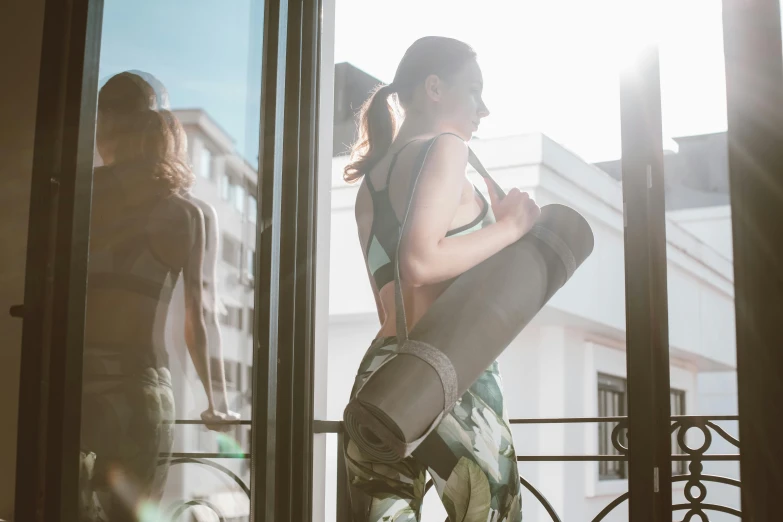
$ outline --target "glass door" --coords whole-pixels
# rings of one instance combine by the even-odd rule
[[[289,5],[287,1],[243,0],[232,2],[132,2],[92,0],[65,5],[47,1],[32,204],[36,219],[31,222],[26,291],[22,403],[29,405],[20,417],[19,453],[33,457],[17,470],[17,520],[271,520],[292,519],[295,509],[308,509],[309,488],[297,484],[307,480],[311,381],[300,361],[307,360],[312,246],[310,240],[314,139],[319,5]]]

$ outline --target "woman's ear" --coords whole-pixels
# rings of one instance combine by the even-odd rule
[[[442,94],[443,89],[443,85],[439,77],[435,74],[431,74],[426,78],[424,83],[425,91],[426,96],[433,101],[440,101]]]

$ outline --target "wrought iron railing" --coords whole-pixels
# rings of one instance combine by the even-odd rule
[[[161,455],[160,464],[165,463],[167,459],[170,467],[188,464],[208,467],[222,473],[231,479],[248,498],[248,506],[250,501],[250,487],[242,478],[233,471],[216,461],[222,459],[250,459],[250,452],[173,452],[167,455]],[[208,509],[214,513],[219,522],[225,522],[226,518],[219,507],[205,499],[183,499],[167,507],[167,515],[163,520],[177,521],[192,507],[199,506]],[[250,426],[252,421],[246,420],[226,421],[220,424],[227,426]],[[175,425],[194,425],[203,426],[206,424],[201,420],[184,420],[180,419],[175,421]]]
[[[686,511],[681,520],[691,520],[699,514],[701,520],[708,520],[706,512],[710,511],[728,513],[741,519],[741,512],[732,507],[704,502],[707,495],[707,483],[719,483],[740,488],[740,481],[733,478],[703,474],[703,463],[709,461],[739,461],[739,442],[715,422],[724,421],[738,421],[738,416],[673,416],[671,430],[682,453],[672,454],[672,461],[689,461],[688,473],[671,477],[673,483],[685,482],[684,495],[688,502],[672,505],[672,512]],[[628,461],[628,448],[620,443],[621,433],[627,430],[627,417],[596,417],[589,418],[511,419],[511,425],[577,424],[594,423],[616,423],[611,434],[612,445],[619,454],[613,455],[517,455],[518,462],[581,462]],[[316,433],[337,435],[337,478],[336,521],[351,521],[350,500],[347,487],[348,479],[343,457],[344,435],[341,421],[315,421],[314,428]],[[542,506],[553,522],[563,522],[552,505],[540,491],[524,477],[520,477],[521,484]],[[713,440],[713,432],[738,449],[736,454],[707,454]],[[616,508],[630,497],[627,491],[610,502],[591,521],[601,522]],[[703,443],[695,448],[688,446],[686,433],[693,428],[703,433]],[[426,491],[431,490],[432,481],[427,484]]]
[[[673,512],[685,511],[682,520],[690,520],[697,515],[705,521],[709,511],[727,513],[741,519],[741,512],[733,507],[704,502],[707,496],[707,483],[718,483],[740,488],[742,484],[737,479],[703,473],[705,461],[739,461],[739,441],[715,422],[728,421],[738,421],[738,416],[672,416],[671,431],[681,452],[672,456],[672,460],[689,462],[688,473],[672,476],[672,483],[685,483],[683,493],[687,502],[673,505]],[[592,418],[565,418],[511,419],[511,425],[526,425],[606,423],[615,424],[611,436],[612,444],[618,454],[610,455],[517,455],[518,462],[581,462],[628,461],[628,448],[621,443],[621,433],[627,430],[627,417],[596,417]],[[337,438],[337,477],[336,521],[351,521],[348,479],[343,457],[344,437],[342,421],[314,421],[315,434],[335,434]],[[206,466],[225,474],[250,498],[250,487],[235,472],[214,461],[218,459],[250,459],[250,453],[200,452],[174,452],[169,455],[171,466],[188,464]],[[168,510],[170,519],[175,522],[192,506],[202,506],[214,512],[220,522],[224,522],[225,518],[219,507],[204,499],[189,499],[173,504]],[[552,505],[540,491],[524,477],[520,477],[521,485],[539,502],[553,522],[563,522]],[[610,502],[593,518],[592,522],[601,522],[616,508],[628,499],[629,492],[620,495]],[[715,435],[737,448],[737,453],[727,454],[708,453]],[[691,430],[697,430],[702,433],[703,441],[698,447],[688,446],[686,433]],[[201,420],[176,420],[176,425],[204,425]],[[226,425],[250,425],[250,421],[233,421]],[[431,480],[426,487],[427,493],[432,487]]]

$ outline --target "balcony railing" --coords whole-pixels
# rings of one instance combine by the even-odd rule
[[[205,466],[217,471],[229,477],[247,496],[249,506],[250,498],[250,487],[242,478],[233,471],[216,461],[222,459],[250,459],[250,453],[240,452],[173,452],[167,455],[162,455],[160,463],[164,463],[168,456],[170,466],[187,465]],[[226,518],[219,507],[204,499],[183,499],[168,507],[167,516],[163,519],[174,522],[180,519],[191,507],[200,506],[208,509],[215,513],[219,522],[225,522]],[[227,426],[250,426],[252,421],[246,420],[226,421],[220,424]],[[201,420],[184,420],[180,419],[175,421],[175,425],[197,425],[202,427],[205,423]]]
[[[739,461],[739,441],[715,422],[738,421],[738,416],[689,416],[672,416],[671,432],[681,453],[672,454],[672,462],[688,461],[688,473],[672,476],[672,483],[685,483],[683,491],[686,502],[672,505],[672,512],[685,511],[682,520],[692,520],[696,515],[702,520],[708,520],[707,512],[723,512],[741,519],[742,513],[735,508],[706,502],[708,483],[720,483],[740,489],[741,483],[736,479],[703,473],[704,462],[715,461]],[[592,418],[562,418],[510,419],[512,425],[582,424],[615,423],[611,437],[612,444],[617,453],[612,455],[517,455],[518,462],[599,462],[604,461],[623,462],[628,461],[628,448],[620,443],[622,431],[627,431],[627,417],[596,417]],[[351,521],[347,473],[343,457],[344,437],[342,421],[314,421],[315,434],[337,434],[337,477],[336,521]],[[223,473],[232,479],[250,499],[250,488],[237,474],[213,460],[218,459],[250,459],[250,453],[175,452],[170,455],[172,466],[186,464],[207,466]],[[220,522],[224,522],[225,518],[218,507],[203,499],[182,500],[171,507],[169,512],[172,522],[176,520],[192,506],[203,506],[213,511]],[[524,477],[520,477],[520,483],[539,502],[553,522],[563,522],[554,508],[542,493]],[[627,491],[613,499],[591,521],[600,522],[630,497]],[[737,453],[725,454],[707,453],[716,435],[737,449]],[[698,430],[702,435],[703,442],[697,447],[688,446],[687,433],[691,430]],[[177,420],[176,425],[204,425],[201,420]],[[226,425],[250,425],[250,421],[233,421]],[[428,481],[426,488],[427,493],[432,487],[432,481]]]
[[[697,515],[702,515],[701,520],[708,520],[707,511],[728,513],[741,519],[741,512],[728,506],[705,503],[707,492],[706,483],[720,483],[740,488],[740,481],[733,478],[703,474],[703,463],[709,461],[739,461],[739,453],[725,454],[707,454],[713,440],[713,432],[739,450],[739,441],[715,423],[722,421],[738,421],[738,416],[672,416],[671,432],[676,438],[681,453],[672,455],[672,461],[689,461],[689,473],[672,477],[673,483],[685,482],[684,493],[687,503],[672,505],[673,512],[686,511],[682,519],[690,520]],[[612,432],[612,444],[617,451],[618,455],[517,455],[517,462],[581,462],[628,461],[628,448],[620,444],[620,434],[627,429],[627,417],[597,417],[593,418],[510,419],[511,425],[577,424],[594,423],[617,423]],[[341,421],[315,421],[314,428],[316,433],[337,434],[337,488],[336,521],[351,521],[346,470],[343,457],[344,435]],[[542,493],[524,477],[520,477],[521,485],[537,499],[553,522],[563,522],[554,508]],[[626,492],[613,500],[593,518],[592,522],[602,521],[616,508],[628,499],[630,493]],[[703,443],[697,448],[688,447],[686,433],[693,428],[703,433]],[[427,484],[426,491],[431,490],[432,481]]]

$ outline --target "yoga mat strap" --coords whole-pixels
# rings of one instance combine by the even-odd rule
[[[450,359],[439,349],[429,344],[419,341],[409,339],[398,347],[398,353],[414,356],[426,363],[437,373],[443,387],[445,408],[446,411],[450,410],[456,403],[459,398],[458,391],[458,383],[456,371]]]
[[[483,165],[475,154],[472,149],[469,148],[469,154],[468,161],[471,166],[486,180],[491,182],[498,196],[502,199],[506,195],[505,192],[499,184],[492,177]]]
[[[357,400],[352,400],[347,406],[344,413],[346,431],[351,439],[364,442],[361,446],[362,451],[380,462],[396,462],[410,456],[415,450],[437,427],[447,412],[441,412],[422,435],[411,442],[407,442],[397,435],[363,404]],[[359,431],[363,428],[368,429],[379,440],[373,444]]]

